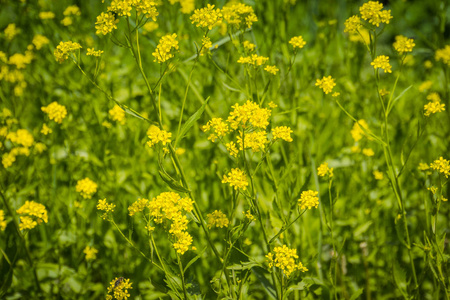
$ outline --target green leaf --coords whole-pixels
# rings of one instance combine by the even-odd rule
[[[174,144],[174,148],[176,148],[176,147],[179,142],[194,124],[201,116],[203,113],[208,102],[210,98],[211,97],[208,97],[199,109],[188,119],[182,127],[176,139]]]
[[[354,231],[354,236],[355,238],[358,237],[367,231],[373,223],[373,221],[369,221],[365,223],[358,226]]]
[[[263,272],[265,271],[266,273],[268,272],[259,267],[253,267],[251,269],[253,273],[263,286],[267,292],[271,299],[276,299],[276,295],[275,290],[273,286],[262,273]]]
[[[201,252],[189,261],[186,265],[184,269],[184,271],[185,273],[187,269],[196,261],[202,256],[204,252],[207,248],[206,246]]]
[[[350,300],[354,300],[359,299],[360,296],[362,295],[364,288],[361,288],[359,289],[354,293],[352,295],[350,299]]]
[[[227,267],[227,269],[232,270],[245,270],[250,269],[256,266],[260,266],[260,264],[256,262],[251,262],[252,261],[248,262],[242,262],[239,264],[235,264]]]
[[[413,86],[411,84],[410,86],[403,90],[401,94],[394,99],[388,108],[387,114],[389,114],[392,109],[398,100],[403,97],[406,92]]]
[[[159,174],[162,179],[162,180],[166,182],[170,188],[179,192],[185,193],[189,193],[190,191],[182,186],[169,175],[166,173],[160,170],[159,169]]]

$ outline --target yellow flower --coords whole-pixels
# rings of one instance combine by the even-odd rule
[[[420,92],[423,92],[430,89],[433,84],[434,83],[430,80],[428,80],[423,82],[422,82],[418,88]]]
[[[440,112],[445,111],[445,104],[438,102],[430,102],[424,106],[425,113],[423,114],[428,117],[429,116],[432,114],[434,114]]]
[[[133,216],[138,213],[143,211],[147,205],[149,201],[149,200],[144,198],[140,198],[128,207],[129,215],[129,216]]]
[[[333,168],[329,168],[328,165],[329,164],[325,162],[320,165],[317,170],[318,172],[318,176],[321,177],[329,176],[329,178],[332,178],[333,176]]]
[[[349,17],[344,23],[344,27],[345,26],[344,32],[354,33],[358,31],[361,27],[362,26],[361,23],[360,17],[356,15]]]
[[[132,289],[132,284],[130,281],[130,279],[126,279],[122,277],[117,278],[117,276],[115,279],[110,282],[110,286],[106,289],[108,293],[106,299],[113,299],[113,297],[117,300],[124,300],[128,299],[130,296],[129,291],[127,290]]]
[[[47,223],[48,219],[47,211],[44,205],[33,201],[27,201],[16,211],[18,215],[20,215],[20,222],[19,226],[20,230],[31,229],[42,223],[42,222]]]
[[[207,122],[207,124],[201,129],[205,132],[211,131],[213,132],[209,135],[208,140],[211,140],[213,143],[218,137],[219,139],[223,137],[229,132],[229,128],[227,123],[224,122],[222,118],[214,118]]]
[[[384,55],[379,55],[381,56],[377,56],[371,64],[374,68],[375,69],[379,68],[383,69],[385,73],[392,73],[391,66],[389,63],[389,57]]]
[[[14,143],[19,144],[27,148],[31,147],[32,146],[34,142],[34,138],[33,137],[29,131],[25,129],[20,129],[15,132],[11,132],[7,134],[6,139],[7,139]]]
[[[108,112],[111,120],[115,121],[123,125],[126,121],[125,116],[125,112],[120,106],[116,105]]]
[[[296,260],[299,258],[297,254],[295,249],[289,249],[285,244],[281,247],[274,247],[274,254],[269,252],[266,256],[270,267],[274,266],[278,268],[288,277],[294,272],[298,270],[302,272],[309,271],[301,262],[296,263]]]
[[[252,214],[250,210],[245,211],[247,212],[243,212],[244,215],[250,222],[256,220],[256,217]]]
[[[108,218],[108,215],[114,212],[114,207],[115,209],[116,205],[112,203],[107,203],[106,198],[104,199],[99,199],[97,205],[97,210],[103,211],[104,212],[102,216],[101,216],[104,220]]]
[[[214,212],[207,215],[207,221],[209,230],[210,229],[213,227],[218,227],[222,228],[224,227],[228,227],[229,223],[229,221],[226,216],[222,211],[215,210]]]
[[[88,48],[87,50],[87,54],[85,55],[89,56],[93,56],[100,57],[101,55],[104,51],[100,50],[96,50],[93,48]]]
[[[220,9],[214,9],[215,5],[213,5],[207,4],[207,7],[202,8],[198,9],[195,10],[193,15],[190,18],[192,24],[196,24],[197,27],[207,28],[211,31],[213,27],[220,25],[223,16]]]
[[[268,57],[260,56],[256,54],[252,54],[251,56],[244,57],[240,57],[240,59],[236,62],[243,64],[247,64],[251,65],[256,68],[257,67],[262,65],[266,63],[269,59]]]
[[[233,107],[232,105],[233,110],[230,114],[227,120],[233,130],[236,130],[239,126],[246,127],[249,121],[256,128],[264,129],[268,126],[269,122],[268,120],[271,114],[271,110],[266,108],[262,108],[257,104],[249,100],[245,104],[241,106],[236,103]]]
[[[415,45],[414,40],[401,35],[399,35],[395,37],[396,40],[393,45],[396,51],[400,53],[398,54],[403,54],[407,52],[412,52],[412,50]]]
[[[307,191],[303,191],[299,200],[298,199],[298,203],[301,209],[310,209],[313,207],[317,208],[319,204],[318,192],[316,191],[309,190]]]
[[[435,58],[437,61],[441,61],[445,64],[449,66],[450,66],[450,45],[446,45],[445,48],[436,50],[435,57]]]
[[[237,168],[232,168],[230,172],[226,175],[223,176],[222,183],[227,183],[236,190],[240,189],[245,190],[247,189],[248,183],[247,178],[245,172]]]
[[[269,65],[264,68],[265,71],[274,75],[276,75],[278,72],[279,70],[275,65],[271,66]]]
[[[47,12],[40,12],[39,14],[39,18],[42,20],[52,19],[56,16],[55,15],[53,12],[49,11]]]
[[[3,210],[0,210],[0,231],[4,231],[6,229],[7,223],[5,219],[5,214]]]
[[[315,85],[322,89],[325,93],[326,94],[330,93],[333,89],[336,84],[334,79],[330,76],[326,77],[325,76],[321,79],[317,79]]]
[[[378,2],[379,1],[370,1],[367,3],[363,4],[360,8],[360,13],[362,18],[372,24],[378,27],[380,23],[384,23],[389,24],[390,20],[392,17],[390,14],[390,10],[382,10],[383,8],[383,4]]]
[[[80,16],[81,14],[79,7],[75,5],[71,5],[66,8],[63,13],[64,16],[68,16],[73,15]]]
[[[172,133],[160,129],[156,126],[152,125],[147,132],[148,138],[151,140],[147,142],[148,147],[153,147],[155,144],[160,143],[164,146],[166,146],[166,144],[171,142],[171,139]]]
[[[293,140],[290,136],[293,131],[289,127],[285,126],[279,126],[272,129],[273,138],[274,140],[281,139],[288,142],[292,142]]]
[[[65,16],[67,17],[65,17],[61,20],[61,24],[65,26],[69,26],[73,24],[73,21],[71,17]]]
[[[384,176],[383,172],[381,172],[376,170],[374,171],[373,172],[374,178],[377,180],[383,180]]]
[[[442,158],[444,157],[440,157],[439,159],[430,164],[430,168],[431,168],[438,171],[444,175],[447,179],[450,175],[450,161],[445,159]]]
[[[305,42],[302,36],[295,36],[297,37],[292,37],[289,42],[289,44],[291,44],[293,46],[294,50],[303,48],[306,44],[306,40]]]
[[[85,199],[91,199],[92,195],[96,193],[98,186],[97,184],[87,177],[83,179],[78,181],[77,180],[76,191]]]
[[[423,163],[419,163],[418,169],[421,171],[425,171],[430,169],[431,168],[427,165],[429,164]]]
[[[353,138],[355,142],[357,142],[363,138],[367,134],[364,132],[370,132],[369,127],[366,121],[362,119],[355,123],[351,131],[352,138]]]
[[[4,31],[5,37],[7,40],[11,40],[14,39],[15,36],[20,33],[20,29],[16,27],[15,23],[10,23],[5,29]]]
[[[48,125],[44,123],[42,128],[40,132],[45,135],[51,134],[52,133],[52,129],[49,127],[48,126]]]
[[[221,13],[223,14],[223,18],[228,24],[233,26],[239,29],[251,28],[252,24],[258,21],[257,15],[256,16],[252,7],[241,3],[235,3],[231,4],[228,4],[223,7]]]
[[[156,49],[155,50],[152,54],[155,58],[154,62],[162,63],[174,57],[173,51],[179,49],[178,41],[175,39],[177,38],[177,34],[173,33],[175,34],[168,34],[164,36],[160,39]]]
[[[60,43],[56,48],[54,52],[55,59],[60,63],[64,62],[65,60],[69,58],[69,54],[77,50],[82,48],[80,44],[79,44],[75,42],[70,41],[66,42],[60,42]]]
[[[255,44],[252,43],[248,41],[244,41],[242,44],[245,50],[249,52],[253,52],[254,51],[256,47]]]
[[[57,103],[55,100],[54,102],[53,102],[47,106],[42,107],[41,110],[47,114],[50,120],[54,120],[57,123],[61,124],[63,119],[66,117],[67,113],[66,107]]]
[[[107,13],[102,12],[97,18],[95,24],[96,33],[97,35],[101,34],[105,35],[111,32],[115,29],[117,29],[117,24],[119,21],[113,14],[109,12]]]
[[[239,152],[238,151],[238,150],[235,143],[233,142],[231,142],[226,144],[226,148],[230,155],[234,157],[237,157]]]
[[[371,148],[364,148],[362,151],[363,154],[369,157],[374,156],[375,153],[374,152]]]
[[[30,51],[29,53],[25,55],[18,53],[17,53],[9,57],[8,65],[9,64],[15,65],[17,69],[24,69],[28,63],[29,64],[30,64],[33,58],[33,56]]]
[[[45,45],[49,44],[49,42],[50,42],[48,38],[42,35],[38,34],[36,35],[35,35],[32,41],[32,45],[33,43],[36,48],[38,50],[39,50]]]
[[[245,146],[245,149],[251,148],[253,152],[258,152],[264,149],[267,143],[269,142],[267,138],[267,133],[264,131],[254,131],[256,132],[251,132],[244,135],[244,140],[243,142],[242,136],[242,132],[240,132],[240,134],[237,138],[237,143],[239,146],[239,150],[243,151]]]
[[[98,250],[93,247],[88,246],[87,245],[83,251],[85,253],[85,257],[87,261],[96,259],[97,258],[96,254],[98,253]]]

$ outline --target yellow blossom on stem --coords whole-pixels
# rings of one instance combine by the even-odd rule
[[[366,3],[365,3],[359,8],[361,16],[364,20],[366,20],[371,24],[376,26],[379,27],[380,23],[384,23],[389,24],[390,20],[392,17],[390,14],[390,10],[382,10],[383,8],[383,4],[377,1],[370,1]]]
[[[117,29],[117,23],[120,21],[110,12],[106,13],[102,12],[97,18],[95,24],[96,33],[97,35],[101,34],[105,35],[112,32],[115,29]]]
[[[61,105],[55,101],[46,106],[42,107],[41,110],[47,114],[50,120],[54,120],[56,123],[61,124],[63,119],[65,118],[67,114],[67,110],[65,106]]]
[[[278,72],[279,70],[275,65],[271,66],[269,65],[264,68],[265,71],[274,75],[276,75]]]
[[[233,106],[232,105],[233,110],[230,114],[227,120],[233,130],[236,130],[239,126],[246,127],[249,121],[255,128],[265,129],[269,124],[268,120],[271,114],[271,110],[266,108],[262,108],[254,102],[249,100],[242,106],[237,103]]]
[[[42,223],[42,222],[47,223],[48,219],[47,211],[44,205],[33,201],[27,201],[16,211],[18,215],[20,215],[20,222],[19,226],[20,230],[31,229]]]
[[[75,42],[70,41],[66,42],[60,42],[60,43],[56,48],[54,52],[55,59],[60,63],[61,63],[68,59],[69,58],[69,54],[73,52],[82,48],[80,44],[79,44]]]
[[[112,203],[107,203],[106,198],[104,199],[99,199],[97,205],[97,210],[103,211],[104,212],[102,216],[101,216],[103,220],[107,219],[109,214],[113,212],[114,212],[114,207],[115,209],[116,205]]]
[[[100,50],[96,50],[93,48],[88,48],[87,51],[86,55],[89,56],[91,56],[100,57],[101,55],[104,51]]]
[[[443,49],[440,49],[436,50],[435,55],[435,57],[436,61],[441,61],[448,66],[450,66],[450,45],[446,45]]]
[[[115,121],[123,125],[124,125],[126,121],[125,116],[125,112],[119,105],[115,105],[108,113],[111,120]]]
[[[307,191],[303,191],[299,200],[298,199],[298,203],[301,209],[306,209],[306,208],[310,209],[313,207],[317,208],[319,204],[318,192],[316,191],[309,190]]]
[[[383,69],[385,73],[392,73],[391,66],[389,63],[389,57],[385,55],[379,55],[381,56],[377,56],[371,64],[374,68],[375,69],[379,68]]]
[[[129,216],[133,216],[138,213],[143,211],[148,204],[149,200],[144,198],[140,198],[128,207],[129,215]]]
[[[155,58],[154,62],[162,63],[174,57],[173,51],[179,49],[179,47],[177,39],[177,34],[173,33],[175,34],[168,34],[164,36],[160,39],[156,49],[155,50],[152,54]]]
[[[236,3],[234,4],[229,4],[224,6],[221,11],[223,15],[223,19],[230,25],[243,29],[247,28],[251,28],[252,24],[258,21],[258,19],[254,12],[254,10],[251,6],[240,3]]]
[[[345,26],[344,32],[354,33],[358,31],[361,27],[362,26],[360,17],[356,15],[349,17],[344,23],[344,27]]]
[[[430,168],[434,170],[436,170],[440,173],[442,173],[447,179],[450,175],[450,161],[441,157],[439,159],[430,164]]]
[[[247,189],[248,184],[247,177],[244,171],[241,170],[237,168],[232,168],[230,172],[226,175],[223,176],[222,183],[227,183],[236,190],[240,189],[245,190]]]
[[[398,54],[403,54],[408,52],[412,52],[412,50],[415,45],[414,40],[401,35],[399,35],[395,37],[396,40],[393,45],[396,51],[400,53]]]
[[[219,210],[215,210],[214,212],[207,215],[207,221],[209,230],[210,229],[213,227],[218,227],[222,228],[224,227],[228,227],[229,223],[229,221],[226,216],[223,212]]]
[[[292,142],[293,140],[291,136],[292,131],[293,133],[292,129],[286,126],[279,126],[272,129],[273,138],[274,140],[281,139],[288,142]]]
[[[334,80],[331,76],[325,77],[325,76],[321,79],[317,79],[315,85],[322,89],[325,93],[326,94],[330,93],[333,89],[335,85],[336,87],[335,78]]]
[[[19,144],[25,147],[26,148],[28,148],[32,146],[34,142],[34,138],[33,137],[29,131],[25,129],[19,129],[15,132],[11,132],[6,135],[6,139],[7,139],[14,143]]]
[[[302,36],[295,36],[297,37],[292,37],[289,42],[289,44],[291,44],[293,46],[294,50],[300,49],[304,47],[306,44],[306,40],[305,42]]]
[[[222,120],[224,119],[220,118],[213,118],[204,125],[202,129],[205,132],[211,131],[210,135],[208,136],[208,140],[211,140],[213,143],[218,137],[219,139],[223,137],[229,132],[229,128],[227,123]]]
[[[5,214],[3,210],[0,210],[0,231],[4,231],[6,229],[7,223],[5,219]]]
[[[93,247],[88,246],[87,245],[83,251],[85,253],[85,257],[87,261],[93,260],[97,258],[96,254],[98,253],[98,250]]]
[[[128,299],[130,296],[129,291],[127,290],[132,289],[132,284],[130,281],[130,279],[126,279],[122,277],[117,278],[117,276],[115,279],[110,282],[110,286],[107,289],[107,295],[106,299],[109,300],[115,299],[118,300],[124,300]]]
[[[221,23],[223,15],[222,14],[220,9],[214,9],[215,5],[207,4],[207,6],[203,8],[197,9],[195,10],[193,14],[190,18],[192,24],[196,24],[197,27],[207,28],[212,31],[213,27],[217,26]]]
[[[44,123],[42,128],[40,132],[45,135],[51,134],[52,133],[52,129],[49,127],[48,126],[48,125]]]
[[[297,263],[296,260],[299,258],[297,254],[295,249],[291,249],[284,245],[280,247],[275,247],[273,251],[274,253],[269,252],[266,256],[270,268],[274,266],[280,269],[286,277],[290,277],[292,273],[298,270],[302,272],[308,271],[308,269],[300,262]]]
[[[245,149],[251,148],[253,152],[258,152],[264,150],[267,143],[269,142],[267,138],[267,133],[264,131],[254,131],[256,132],[251,132],[244,135],[244,140],[243,142],[242,136],[242,132],[240,132],[240,134],[237,138],[237,143],[239,146],[239,150],[243,151],[245,146]]]
[[[365,135],[366,137],[366,132],[369,132],[369,127],[366,121],[362,119],[355,123],[351,131],[352,138],[353,138],[355,142],[357,142],[363,138]]]
[[[318,173],[316,174],[320,177],[330,176],[328,177],[331,178],[333,177],[333,168],[329,168],[328,165],[329,164],[325,162],[320,165],[317,170]]]
[[[147,142],[148,147],[152,147],[156,144],[160,143],[164,146],[166,146],[166,144],[171,142],[171,139],[172,133],[160,129],[156,126],[152,125],[147,132],[148,138],[151,140]]]
[[[374,156],[375,153],[374,152],[371,148],[364,148],[362,151],[362,152],[364,155],[369,157]]]
[[[85,199],[91,199],[92,195],[96,193],[98,185],[93,181],[87,177],[83,179],[78,181],[77,180],[76,191]]]
[[[374,171],[373,172],[374,178],[377,180],[383,180],[384,176],[383,172],[381,172],[376,170]]]

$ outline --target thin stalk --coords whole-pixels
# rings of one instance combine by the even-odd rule
[[[184,272],[181,260],[180,259],[178,252],[176,255],[177,256],[177,260],[179,268],[182,281],[182,285],[184,297],[186,300],[188,299],[186,287],[184,275]]]

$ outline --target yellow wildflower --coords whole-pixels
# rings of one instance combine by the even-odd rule
[[[267,143],[269,142],[267,138],[267,133],[264,131],[258,131],[260,132],[254,131],[256,132],[251,132],[247,133],[244,135],[244,139],[242,139],[242,132],[240,132],[240,134],[237,138],[237,143],[239,146],[239,150],[243,151],[245,146],[245,149],[251,148],[253,152],[258,152],[264,150]]]
[[[412,52],[412,50],[415,45],[414,40],[401,35],[399,35],[395,37],[396,40],[393,45],[396,51],[400,53],[398,54],[403,54],[407,52]]]
[[[297,37],[292,37],[289,42],[289,44],[291,44],[293,46],[294,50],[303,48],[306,44],[306,40],[305,42],[302,36],[295,36]]]
[[[289,249],[285,244],[281,247],[274,247],[274,254],[269,252],[266,256],[270,267],[274,266],[278,268],[288,277],[294,272],[298,270],[302,272],[309,271],[301,262],[296,263],[296,260],[299,258],[297,254],[295,249]]]
[[[103,211],[104,212],[102,216],[101,216],[104,220],[108,218],[108,215],[114,212],[114,207],[115,209],[116,205],[112,203],[107,203],[106,198],[104,199],[99,199],[97,205],[97,210]]]
[[[430,164],[430,168],[431,168],[440,172],[441,173],[447,178],[450,176],[450,161],[441,157],[439,159]]]
[[[75,42],[69,41],[67,42],[60,42],[60,43],[56,48],[54,52],[55,59],[60,63],[64,62],[65,60],[69,58],[70,53],[82,48],[80,44],[79,44]]]
[[[89,56],[93,56],[100,57],[101,55],[104,51],[100,50],[96,50],[93,48],[88,48],[87,50],[87,54],[85,55]]]
[[[11,40],[14,39],[15,36],[20,33],[20,29],[16,27],[15,23],[10,23],[5,29],[4,31],[5,37],[7,40]]]
[[[317,208],[319,204],[318,192],[316,191],[309,190],[307,191],[303,191],[299,200],[298,199],[298,203],[301,209],[310,209],[313,207]]]
[[[164,146],[166,146],[166,144],[171,142],[171,139],[172,133],[160,129],[156,126],[152,125],[147,132],[148,138],[151,140],[147,142],[148,147],[153,147],[155,144],[160,143]]]
[[[207,4],[207,7],[202,8],[198,9],[195,10],[193,15],[190,18],[192,24],[196,24],[197,27],[207,28],[211,31],[213,27],[220,25],[223,16],[220,9],[214,9],[215,5]]]
[[[126,279],[122,277],[117,278],[117,276],[115,279],[110,282],[110,286],[107,289],[107,295],[106,299],[109,300],[115,299],[118,300],[124,300],[129,299],[130,295],[128,291],[130,289],[132,289],[132,284],[130,281],[130,279]]]
[[[363,138],[367,134],[364,132],[370,132],[369,127],[366,121],[362,119],[355,123],[351,131],[352,138],[353,138],[355,142],[357,142]]]
[[[214,118],[207,122],[207,124],[201,129],[205,132],[211,131],[213,132],[209,135],[208,140],[211,140],[213,143],[218,137],[219,139],[223,137],[229,132],[229,128],[227,123],[224,122],[222,118]]]
[[[374,178],[377,180],[383,180],[384,176],[383,172],[381,172],[376,170],[374,171],[373,172]]]
[[[383,69],[385,73],[392,73],[391,66],[389,63],[389,57],[384,55],[379,55],[381,56],[377,56],[371,64],[374,68],[375,69],[379,68]]]
[[[174,57],[173,50],[178,50],[179,48],[178,41],[175,39],[177,38],[177,34],[173,33],[175,34],[168,34],[164,36],[160,39],[156,49],[155,50],[152,54],[155,58],[154,62],[162,63]]]
[[[436,50],[435,57],[436,61],[441,61],[445,64],[449,66],[450,66],[450,45],[446,45],[443,49],[440,49]]]
[[[98,253],[98,250],[93,247],[88,246],[87,245],[83,251],[85,253],[85,257],[87,261],[93,260],[97,258],[96,254]]]
[[[39,18],[42,20],[52,19],[55,18],[55,14],[53,12],[49,11],[45,12],[40,12],[39,14]]]
[[[149,201],[149,200],[144,198],[140,198],[128,207],[129,215],[129,216],[133,216],[138,213],[143,211],[147,205]]]
[[[375,153],[374,152],[371,148],[364,148],[362,151],[363,154],[369,157],[374,156]]]
[[[326,77],[325,76],[321,79],[317,79],[315,85],[322,89],[325,93],[326,94],[330,93],[333,89],[336,84],[334,79],[330,76]]]
[[[48,38],[42,35],[38,34],[33,37],[32,44],[37,48],[35,49],[40,50],[42,47],[50,42]]]
[[[276,75],[278,72],[279,70],[275,65],[271,66],[269,65],[264,68],[265,71],[274,75]]]
[[[0,210],[0,231],[4,231],[6,229],[7,223],[5,219],[5,214],[3,210]]]
[[[110,119],[119,123],[123,125],[126,121],[125,116],[125,112],[120,106],[116,105],[107,113],[109,113],[109,117]]]
[[[50,120],[54,120],[57,123],[61,124],[63,119],[66,117],[67,113],[66,107],[57,103],[58,102],[54,101],[47,106],[42,107],[41,110],[47,114]]]
[[[253,7],[240,3],[232,3],[234,4],[229,4],[223,7],[221,13],[223,14],[223,18],[228,24],[242,29],[247,28],[251,28],[252,24],[258,21],[258,19],[254,12]]]
[[[92,195],[96,193],[98,186],[95,182],[90,179],[86,177],[87,178],[77,181],[76,190],[85,199],[91,199]]]
[[[229,221],[226,216],[222,211],[215,210],[214,212],[207,215],[207,221],[209,230],[210,229],[213,227],[218,227],[222,228],[224,227],[228,227],[229,223]]]
[[[360,17],[356,15],[354,15],[347,19],[344,23],[345,28],[344,31],[345,32],[353,33],[358,31],[361,27],[362,26],[361,23]]]
[[[362,18],[372,24],[378,27],[380,23],[384,23],[389,24],[390,20],[392,17],[390,14],[390,10],[382,10],[383,8],[383,4],[378,2],[379,1],[370,1],[367,3],[363,4],[360,8],[360,13]]]
[[[226,175],[223,176],[222,183],[227,183],[236,190],[240,189],[245,190],[247,189],[248,183],[247,178],[245,172],[237,168],[232,168],[230,172]]]
[[[281,139],[288,142],[292,142],[293,140],[290,136],[293,131],[289,127],[285,126],[279,126],[272,129],[273,138],[274,140]]]
[[[333,177],[333,168],[329,168],[328,165],[329,164],[325,162],[320,165],[317,170],[318,173],[316,174],[320,177],[330,176],[328,177],[331,178]]]
[[[111,32],[115,29],[117,29],[117,23],[120,21],[110,12],[106,13],[102,12],[97,18],[95,24],[96,33],[97,35],[101,34],[105,35]]]
[[[44,205],[33,201],[27,201],[16,211],[18,215],[20,215],[20,222],[19,226],[20,230],[31,229],[42,223],[42,222],[47,223],[48,219],[47,211]]]

